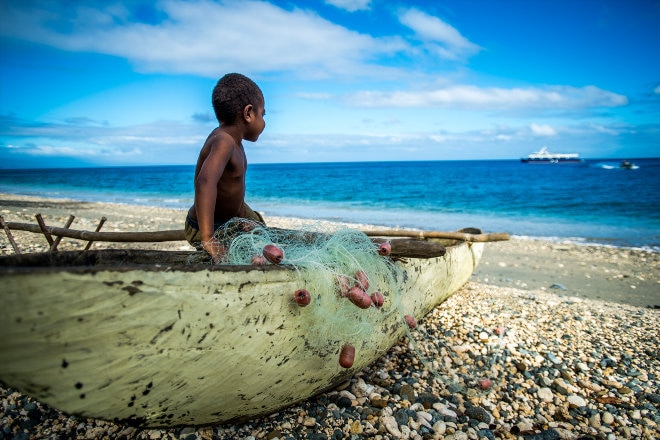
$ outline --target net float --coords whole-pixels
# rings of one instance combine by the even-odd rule
[[[300,307],[304,307],[308,305],[311,301],[311,297],[310,292],[305,289],[299,289],[294,293],[294,297],[295,301]]]
[[[360,308],[364,309],[368,309],[372,305],[372,301],[370,296],[362,289],[356,286],[357,287],[353,287],[349,290],[348,297],[351,302]]]
[[[262,253],[265,258],[272,263],[279,264],[283,260],[284,256],[283,250],[277,246],[273,244],[269,244],[264,247]]]
[[[264,256],[262,255],[254,255],[251,260],[251,264],[254,265],[266,265],[268,262]]]
[[[413,316],[409,315],[405,315],[404,318],[406,322],[406,323],[410,329],[415,329],[417,326],[417,322],[415,318]]]
[[[350,344],[345,344],[342,348],[340,352],[339,361],[340,366],[344,368],[348,368],[352,367],[354,361],[355,353],[355,347]]]
[[[382,306],[384,302],[384,298],[382,294],[380,292],[376,291],[376,292],[371,293],[370,297],[375,307],[378,308],[382,307]]]
[[[391,244],[388,240],[388,242],[384,242],[379,245],[378,252],[381,256],[388,256],[391,252]]]
[[[357,270],[356,275],[357,285],[363,289],[364,291],[368,290],[369,286],[369,282],[367,274],[362,270]]]
[[[344,275],[338,275],[337,278],[337,283],[339,291],[339,295],[340,297],[344,297],[348,296],[348,293],[350,289],[350,281],[348,277]]]

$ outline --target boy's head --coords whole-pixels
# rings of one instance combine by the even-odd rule
[[[230,73],[223,76],[218,82],[213,90],[212,99],[212,103],[217,120],[222,124],[226,124],[230,125],[234,123],[247,105],[259,106],[264,104],[264,98],[261,90],[254,82],[244,75],[236,73]]]

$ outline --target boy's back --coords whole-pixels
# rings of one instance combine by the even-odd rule
[[[248,78],[239,74],[228,74],[219,80],[213,92],[213,107],[220,126],[214,129],[207,138],[200,152],[195,171],[195,200],[188,212],[185,225],[186,239],[194,246],[206,250],[217,263],[224,257],[226,250],[214,237],[215,230],[234,217],[248,218],[263,223],[263,218],[247,206],[244,201],[246,189],[245,178],[247,167],[247,160],[242,143],[243,139],[255,142],[264,129],[265,104],[262,92],[256,84]]]
[[[234,217],[241,217],[246,188],[245,181],[247,166],[247,159],[242,145],[237,145],[232,137],[217,127],[209,135],[199,155],[195,171],[195,182],[201,183],[207,179],[217,181],[213,224],[222,224]],[[197,208],[196,204],[190,209]]]

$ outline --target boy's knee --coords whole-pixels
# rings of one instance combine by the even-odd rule
[[[253,210],[245,203],[244,204],[243,208],[244,212],[244,218],[250,219],[251,220],[256,221],[265,225],[265,221],[262,215],[259,213]]]
[[[201,234],[199,230],[191,226],[188,221],[186,221],[184,230],[184,234],[185,238],[190,245],[194,247],[198,250],[202,249],[201,242]]]

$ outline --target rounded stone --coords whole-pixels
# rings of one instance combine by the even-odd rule
[[[583,398],[581,396],[575,395],[569,395],[566,400],[571,408],[578,408],[587,406],[587,401]]]

